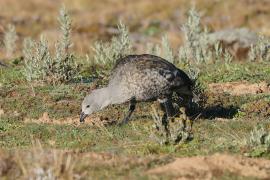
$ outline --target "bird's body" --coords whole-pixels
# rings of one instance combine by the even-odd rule
[[[167,61],[159,57],[151,55],[143,54],[145,55],[131,55],[126,57],[122,59],[118,62],[113,70],[109,83],[108,87],[117,86],[123,97],[122,98],[127,100],[132,97],[135,97],[137,101],[144,101],[155,100],[160,97],[170,95],[174,91],[180,90],[181,88],[192,85],[192,83],[186,74]]]
[[[118,60],[111,74],[109,83],[107,87],[95,90],[83,100],[82,109],[84,114],[90,114],[107,106],[110,104],[120,104],[129,101],[131,102],[130,111],[132,111],[128,117],[128,119],[135,108],[135,102],[142,101],[153,101],[159,99],[162,103],[170,99],[174,91],[179,95],[192,97],[191,86],[192,88],[192,82],[186,74],[169,62],[157,56],[145,54],[141,55],[130,55]],[[134,104],[134,108],[132,108],[132,104]],[[86,110],[88,106],[89,111]]]

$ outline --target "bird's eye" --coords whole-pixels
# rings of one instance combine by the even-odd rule
[[[87,105],[86,108],[89,108],[90,106],[91,105]]]

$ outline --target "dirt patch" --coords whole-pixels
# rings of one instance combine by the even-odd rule
[[[58,124],[62,125],[63,124],[67,124],[80,125],[79,117],[71,117],[58,119],[50,118],[48,113],[46,112],[44,112],[42,116],[37,119],[35,119],[25,118],[24,121],[26,123],[37,123],[54,124]],[[115,124],[116,122],[117,121],[107,118],[105,118],[101,116],[100,117],[96,116],[95,117],[91,116],[86,118],[84,124],[93,125],[99,125],[103,126]]]
[[[164,166],[159,167],[152,169],[147,172],[150,174],[154,174],[159,175],[166,174],[171,175],[178,178],[189,179],[211,179],[215,177],[221,176],[223,173],[228,172],[235,174],[238,176],[256,177],[262,179],[266,179],[270,178],[270,160],[258,159],[253,159],[244,157],[227,155],[223,154],[217,154],[210,156],[202,156],[187,158],[179,158],[175,160],[175,161]]]
[[[210,91],[217,93],[230,93],[228,94],[239,96],[239,95],[252,94],[266,93],[270,93],[270,86],[269,84],[265,82],[257,83],[241,82],[228,82],[224,83],[213,83],[209,84],[209,87]]]
[[[40,143],[33,142],[33,148],[23,150],[17,149],[12,151],[0,150],[0,179],[120,179],[115,176],[121,176],[121,179],[128,179],[135,169],[139,167],[142,171],[146,171],[153,163],[156,165],[166,164],[172,161],[171,157],[165,156],[153,156],[141,157],[122,155],[118,155],[110,153],[81,152],[77,151],[52,149],[43,148]]]

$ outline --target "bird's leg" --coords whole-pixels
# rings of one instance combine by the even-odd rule
[[[184,124],[185,130],[187,130],[189,132],[193,131],[192,130],[193,121],[191,120],[190,119],[186,114],[186,108],[185,107],[181,107],[179,111],[182,113],[181,117],[182,115],[184,122],[185,120]]]
[[[172,102],[171,103],[171,99],[166,98],[161,100],[160,99],[160,103],[161,107],[165,112],[162,118],[162,125],[163,125],[166,132],[166,138],[168,139],[170,135],[169,126],[169,119],[170,121],[169,117],[170,119],[175,113]]]
[[[179,109],[179,113],[180,113],[179,117],[175,118],[176,122],[177,122],[181,123],[181,127],[180,125],[178,132],[182,132],[180,133],[181,135],[181,139],[177,139],[177,141],[180,140],[187,141],[193,139],[193,134],[192,129],[193,121],[191,120],[190,119],[186,114],[186,108],[184,107],[180,107]]]
[[[136,98],[134,97],[133,96],[130,100],[129,109],[127,114],[124,118],[119,124],[120,125],[126,124],[129,120],[131,116],[135,109],[136,105]]]

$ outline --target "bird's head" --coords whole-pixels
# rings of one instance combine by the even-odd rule
[[[93,92],[85,97],[82,103],[81,108],[82,109],[80,117],[80,122],[84,122],[85,118],[93,113],[98,111],[107,106],[110,102],[109,100],[107,90],[106,92],[104,87],[103,89],[94,90]]]
[[[86,117],[99,109],[98,105],[97,105],[95,96],[94,96],[92,92],[91,94],[87,95],[84,99],[81,106],[82,108],[81,114],[80,117],[80,122],[84,122],[84,121]]]

